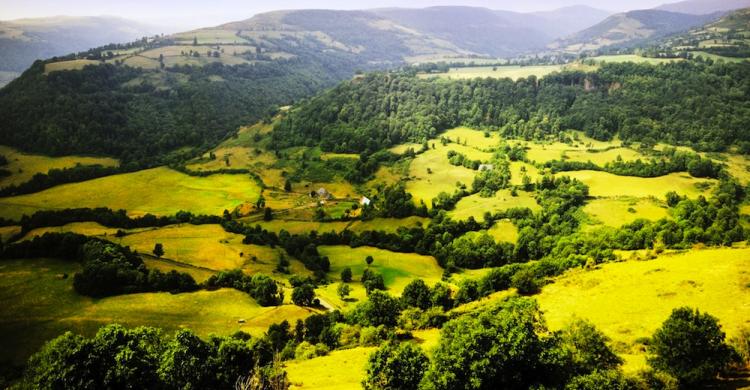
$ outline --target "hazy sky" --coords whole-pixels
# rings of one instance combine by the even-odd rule
[[[570,5],[583,4],[614,11],[651,8],[666,2],[677,1],[671,0],[366,0],[362,1],[350,0],[279,0],[269,1],[247,0],[127,0],[118,1],[98,0],[0,0],[0,20],[61,15],[85,16],[98,15],[110,15],[150,22],[178,24],[182,26],[204,26],[245,19],[259,12],[282,9],[324,8],[337,9],[361,9],[381,7],[423,7],[437,5],[467,5],[524,12],[554,9]]]

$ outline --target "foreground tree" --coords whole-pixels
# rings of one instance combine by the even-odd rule
[[[153,250],[153,254],[158,258],[159,258],[164,255],[164,253],[163,244],[160,243],[156,243]]]
[[[311,306],[315,295],[314,287],[307,283],[302,285],[294,288],[292,294],[292,300],[294,304],[301,306]]]
[[[396,344],[389,342],[370,355],[366,369],[367,375],[362,384],[366,390],[408,390],[417,389],[429,364],[428,358],[419,346],[409,343]]]
[[[536,331],[541,325],[539,321],[539,312],[534,301],[527,299],[514,299],[484,310],[475,315],[466,315],[445,324],[441,332],[441,339],[433,355],[432,364],[425,376],[424,387],[431,390],[480,389],[514,389],[527,388],[538,381],[543,376],[541,371],[542,365],[540,360],[543,344]]]
[[[663,371],[677,378],[681,386],[690,387],[715,378],[720,371],[730,363],[732,355],[730,347],[725,342],[725,335],[715,317],[686,307],[674,309],[670,316],[654,334],[651,345],[654,356],[648,360],[649,364],[656,369]]]
[[[404,289],[402,295],[402,300],[405,306],[418,308],[425,310],[432,306],[431,297],[431,292],[429,288],[422,279],[415,279],[408,284]]]

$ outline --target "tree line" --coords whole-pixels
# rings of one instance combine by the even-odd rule
[[[274,144],[279,148],[302,145],[319,145],[325,151],[357,153],[368,150],[372,152],[405,142],[421,142],[434,137],[444,130],[462,125],[499,131],[503,136],[530,139],[539,139],[569,129],[580,129],[595,139],[608,140],[617,134],[625,141],[648,141],[691,146],[699,150],[722,150],[750,139],[743,130],[743,118],[750,114],[750,103],[741,98],[749,92],[747,82],[750,64],[710,63],[683,61],[659,66],[633,63],[605,64],[593,72],[562,72],[539,79],[532,77],[515,81],[508,79],[479,79],[436,82],[401,73],[376,73],[342,83],[295,108],[274,128]]]

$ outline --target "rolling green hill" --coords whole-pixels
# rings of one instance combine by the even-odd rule
[[[592,51],[604,48],[631,47],[678,32],[685,31],[693,27],[702,25],[720,16],[720,14],[698,15],[686,14],[657,10],[638,10],[613,15],[600,23],[556,42],[548,47],[552,49],[570,52],[579,52]]]
[[[732,12],[713,22],[690,30],[684,33],[674,35],[663,39],[646,50],[656,55],[663,53],[669,53],[676,54],[689,52],[694,56],[702,56],[706,58],[730,60],[735,59],[739,60],[750,57],[750,8]]]
[[[57,17],[0,21],[0,50],[3,54],[0,58],[0,72],[11,72],[17,76],[31,65],[34,61],[85,50],[106,44],[117,42],[127,42],[143,37],[165,32],[156,27],[116,17]],[[0,78],[0,86],[7,84],[9,78]]]

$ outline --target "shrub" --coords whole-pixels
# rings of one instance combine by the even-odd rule
[[[368,374],[362,384],[365,390],[410,390],[418,388],[423,375],[429,364],[429,360],[420,347],[410,343],[403,343],[399,345],[392,343],[387,343],[369,356],[366,370]]]
[[[715,378],[718,373],[727,366],[731,359],[731,349],[724,343],[725,337],[716,318],[706,313],[701,313],[697,310],[685,307],[674,310],[670,316],[655,333],[652,338],[651,348],[654,355],[648,361],[651,366],[675,377],[682,386],[690,387]]]

